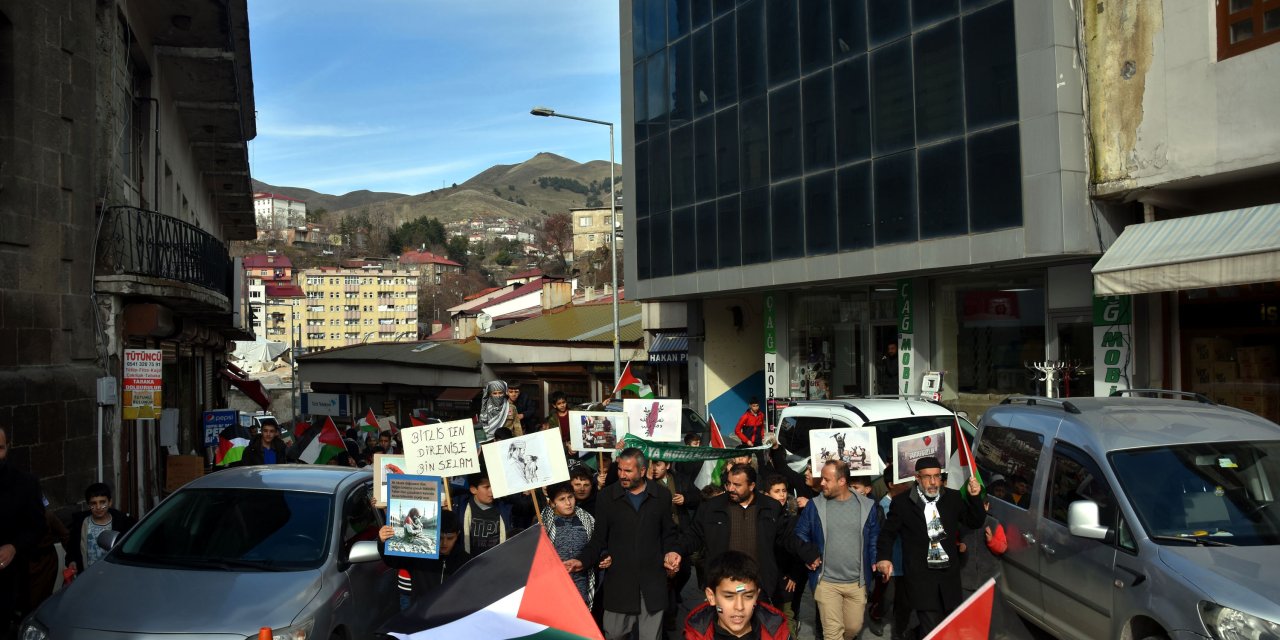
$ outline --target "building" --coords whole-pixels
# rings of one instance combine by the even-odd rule
[[[185,453],[205,448],[201,412],[225,403],[225,387],[219,380],[231,339],[246,339],[242,292],[227,244],[255,236],[246,143],[256,135],[247,10],[244,0],[210,3],[4,1],[0,5],[0,233],[0,293],[4,300],[0,333],[0,421],[11,427],[9,462],[34,472],[53,507],[78,504],[87,485],[100,477],[114,486],[116,507],[139,515],[149,509],[164,493],[163,444]],[[121,407],[126,350],[147,349],[159,354],[161,392],[143,394],[156,406]]]
[[[246,288],[251,316],[250,328],[257,339],[289,342],[287,337],[288,331],[279,331],[289,327],[282,321],[273,327],[268,328],[267,317],[271,312],[269,306],[287,305],[286,299],[303,297],[301,291],[293,282],[293,266],[291,261],[286,255],[278,253],[268,253],[245,256],[242,261],[246,280]],[[275,311],[283,313],[283,309]]]
[[[301,285],[307,298],[300,320],[305,329],[301,337],[301,346],[307,354],[342,346],[367,343],[417,339],[417,302],[418,274],[414,271],[372,267],[360,268],[321,267],[303,270],[300,275]]]
[[[1001,0],[941,3],[870,1],[670,3],[659,0],[625,0],[621,6],[623,166],[631,167],[632,193],[624,205],[628,297],[643,301],[685,304],[676,326],[645,326],[652,334],[686,329],[690,402],[731,423],[751,397],[798,397],[919,391],[923,371],[944,371],[942,399],[975,415],[1010,394],[1042,391],[1026,365],[1043,360],[1090,362],[1093,356],[1089,267],[1118,232],[1106,211],[1094,212],[1089,205],[1084,140],[1084,95],[1077,43],[1077,4]]]
[[[611,212],[609,208],[575,208],[569,210],[573,225],[573,256],[581,256],[602,247],[608,248],[615,234],[610,234],[611,224]],[[620,218],[617,232],[621,233],[622,226]]]
[[[277,194],[258,192],[253,194],[254,213],[257,223],[259,240],[269,238],[285,241],[289,232],[307,224],[306,205],[304,201]]]
[[[399,264],[402,269],[407,269],[416,271],[425,284],[432,284],[437,285],[441,284],[444,274],[451,273],[459,273],[463,272],[463,266],[459,263],[424,250],[420,251],[415,250],[403,253],[399,258]]]
[[[1113,374],[1102,389],[1145,386],[1190,391],[1280,422],[1280,313],[1280,128],[1275,126],[1275,107],[1280,97],[1275,71],[1280,65],[1280,5],[1274,2],[1220,2],[1212,6],[1190,0],[1166,0],[1134,5],[1133,12],[1106,11],[1084,2],[1084,29],[1106,43],[1088,56],[1092,192],[1096,207],[1110,211],[1129,225],[1093,269],[1096,292],[1111,295],[1116,309],[1132,311],[1110,319],[1095,335],[1112,359],[1094,365]]]

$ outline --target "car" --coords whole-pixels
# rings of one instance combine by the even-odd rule
[[[787,453],[787,463],[794,468],[803,468],[803,462],[811,457],[809,432],[818,429],[853,427],[872,427],[876,429],[878,454],[883,462],[891,459],[890,449],[894,438],[912,435],[941,428],[951,428],[957,420],[970,442],[976,432],[976,427],[964,417],[936,402],[915,397],[844,397],[827,400],[795,400],[779,412],[777,439]],[[950,458],[947,463],[948,486],[958,489],[964,478],[960,475],[956,444],[952,441]]]
[[[270,627],[274,638],[366,638],[398,610],[394,572],[380,561],[375,538],[381,522],[369,502],[374,480],[370,471],[327,465],[275,465],[233,468],[196,479],[169,496],[122,537],[108,530],[95,543],[110,551],[21,622],[19,637],[25,640],[101,637],[155,638],[256,638],[262,627]]]
[[[1002,557],[999,584],[1004,599],[1025,619],[1063,639],[1280,638],[1280,441],[1280,425],[1239,409],[1218,405],[1201,395],[1179,392],[1128,390],[1114,397],[1057,399],[1015,396],[986,411],[980,421],[974,459],[990,488],[990,514],[1002,522],[1008,537],[1008,550]],[[1003,489],[990,481],[998,475],[1007,479]]]

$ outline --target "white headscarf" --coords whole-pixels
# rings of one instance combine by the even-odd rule
[[[479,423],[483,428],[488,439],[492,439],[498,429],[504,426],[507,420],[510,408],[510,402],[506,394],[507,384],[500,380],[487,382],[479,416]],[[496,390],[502,392],[500,396],[494,397],[491,393]]]

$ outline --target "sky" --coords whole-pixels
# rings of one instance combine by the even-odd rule
[[[614,122],[620,163],[619,4],[611,0],[253,0],[249,2],[251,48],[258,135],[249,145],[252,177],[275,186],[303,187],[334,195],[360,189],[416,194],[461,182],[494,165],[519,163],[544,150],[581,162],[609,159],[608,128],[560,118],[539,118],[528,114],[533,106],[548,106],[561,113]]]

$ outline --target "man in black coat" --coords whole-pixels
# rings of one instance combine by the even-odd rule
[[[253,439],[243,452],[240,464],[244,466],[270,464],[283,464],[287,462],[286,457],[287,448],[280,437],[278,427],[270,422],[262,425],[261,433]]]
[[[678,569],[680,557],[676,552],[676,531],[673,519],[671,493],[655,482],[647,481],[648,461],[640,449],[628,448],[616,456],[614,464],[618,472],[618,482],[605,487],[598,495],[595,514],[596,524],[592,537],[577,559],[565,561],[566,568],[572,572],[597,565],[603,550],[607,549],[612,557],[611,578],[603,583],[604,629],[606,639],[625,638],[638,626],[640,640],[658,640],[662,633],[662,613],[667,604],[667,587],[666,572]]]
[[[10,630],[20,595],[25,596],[27,585],[28,560],[46,529],[43,501],[38,482],[33,476],[16,468],[8,461],[9,428],[0,424],[0,637],[6,637]]]
[[[945,487],[942,477],[941,463],[935,457],[925,457],[916,462],[916,486],[895,497],[890,504],[889,513],[878,538],[876,571],[887,579],[893,572],[892,555],[895,541],[902,540],[903,576],[909,586],[905,595],[919,619],[921,638],[934,629],[946,616],[963,602],[961,579],[961,556],[956,541],[962,529],[976,529],[984,524],[985,514],[980,496],[981,488],[976,479],[971,477],[964,493]]]
[[[734,550],[744,553],[756,560],[761,572],[761,591],[765,600],[772,602],[773,590],[779,582],[778,563],[774,548],[782,548],[798,557],[811,568],[816,568],[821,553],[813,545],[803,542],[794,535],[794,521],[786,515],[783,506],[777,501],[756,491],[756,471],[750,464],[735,464],[726,474],[725,493],[705,501],[680,539],[682,556],[704,548],[708,563],[725,551]]]

